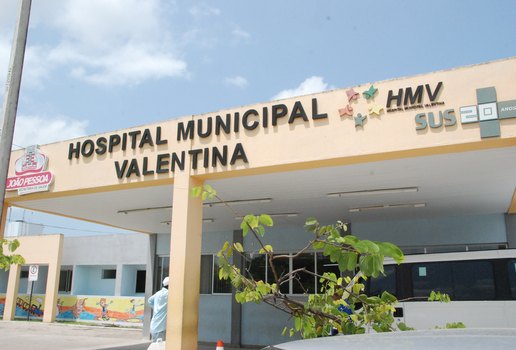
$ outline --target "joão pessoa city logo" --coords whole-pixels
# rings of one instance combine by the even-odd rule
[[[9,191],[17,190],[19,195],[21,195],[38,192],[48,191],[50,186],[54,180],[54,176],[52,172],[46,171],[48,164],[48,157],[39,151],[39,146],[35,145],[26,148],[24,155],[16,160],[15,165],[15,172],[16,176],[8,178],[6,184],[6,190]]]

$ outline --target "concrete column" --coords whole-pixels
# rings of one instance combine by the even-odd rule
[[[196,186],[202,186],[203,182],[190,176],[190,171],[186,170],[176,174],[174,180],[173,204],[171,228],[169,301],[168,308],[166,350],[179,350],[183,349],[194,350],[198,347],[198,320],[200,277],[200,264],[202,236],[202,201],[200,197],[195,198],[191,196],[191,190]]]
[[[235,297],[235,290],[236,289],[232,288],[231,320],[231,346],[241,348],[241,327],[242,309],[242,305],[236,302]],[[233,254],[233,263],[243,272],[243,260],[242,256],[238,254]],[[243,243],[243,237],[242,230],[234,230],[233,233],[233,242]]]
[[[516,214],[506,214],[506,230],[507,236],[508,248],[512,249],[516,248]]]
[[[153,234],[148,236],[149,240],[149,247],[146,252],[146,270],[145,293],[144,318],[143,325],[143,337],[148,340],[150,336],[150,323],[152,315],[152,310],[146,301],[152,296],[154,290],[153,285],[155,271],[156,255],[156,249],[157,235]]]
[[[16,309],[16,301],[18,293],[20,277],[21,265],[11,265],[9,272],[8,284],[7,287],[5,304],[4,309],[3,320],[11,321],[14,320],[15,313]]]
[[[116,274],[115,285],[114,296],[121,296],[122,294],[122,286],[124,274],[124,269],[122,264],[117,264],[116,267]]]
[[[77,272],[78,270],[77,265],[74,264],[72,267],[72,279],[70,289],[70,294],[73,295],[77,295],[76,288],[76,279],[79,280],[79,279],[77,276]]]
[[[57,242],[57,254],[54,255],[48,265],[48,272],[46,290],[45,296],[44,309],[43,322],[50,323],[55,321],[57,313],[57,304],[60,274],[62,253],[63,249],[63,235],[58,235]]]

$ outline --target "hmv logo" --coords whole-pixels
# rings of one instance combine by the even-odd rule
[[[419,85],[414,89],[411,87],[404,88],[400,88],[397,93],[393,90],[389,90],[388,95],[386,107],[390,108],[393,101],[396,105],[396,107],[401,107],[402,105],[405,107],[413,105],[419,105],[423,104],[423,100],[425,93],[429,100],[425,103],[432,103],[437,100],[443,85],[442,81],[437,84],[436,88],[432,88],[430,84]]]

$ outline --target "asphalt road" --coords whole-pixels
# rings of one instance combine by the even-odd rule
[[[6,321],[0,320],[0,349],[5,350],[121,350],[146,350],[150,344],[149,340],[143,338],[142,330],[138,328],[127,328],[111,327],[91,326],[56,323],[50,323],[19,321]],[[199,344],[198,350],[215,350],[215,344]],[[224,350],[235,350],[235,348],[230,348],[225,345]]]

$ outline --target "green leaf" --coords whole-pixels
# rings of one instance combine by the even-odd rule
[[[377,253],[381,250],[380,249],[377,244],[369,240],[361,240],[354,245],[354,247],[359,253],[364,254],[368,253],[372,254]]]
[[[409,327],[403,322],[401,322],[397,324],[398,328],[402,331],[406,331],[415,330],[414,328],[410,327]]]
[[[378,277],[383,271],[383,256],[377,255],[370,255],[366,256],[361,256],[360,258],[359,267],[365,276],[369,276]]]
[[[273,252],[273,247],[270,245],[265,245],[264,248],[265,251],[268,252]]]
[[[241,243],[239,242],[235,242],[233,245],[236,251],[237,250],[239,253],[243,253],[244,249]]]
[[[202,191],[202,187],[201,186],[197,186],[191,189],[191,196],[194,197],[199,197],[201,195]]]
[[[273,221],[270,215],[265,214],[261,214],[259,218],[259,222],[263,225],[271,227],[272,225],[273,227]]]
[[[256,226],[258,227],[254,228],[255,231],[259,236],[264,237],[265,232],[265,228],[262,226]]]
[[[205,184],[204,187],[204,191],[207,192],[210,197],[214,197],[212,196],[216,195],[216,192],[212,186],[208,184]]]
[[[399,264],[403,262],[404,260],[404,255],[400,248],[397,246],[391,243],[387,242],[376,242],[376,243],[380,249],[380,252],[385,256],[391,257],[392,258]]]
[[[318,225],[318,221],[314,218],[313,217],[309,217],[305,222],[305,226],[313,226]]]
[[[355,236],[351,235],[348,235],[343,237],[344,238],[343,243],[349,245],[353,246],[355,244],[360,240]]]
[[[319,250],[323,248],[324,246],[325,248],[325,243],[320,241],[316,241],[313,245],[313,247],[315,250]]]
[[[18,240],[17,239],[13,239],[15,240],[9,241],[8,245],[8,249],[10,252],[14,252],[19,246],[20,244]]]
[[[247,233],[248,235],[249,229],[249,225],[248,227],[246,220],[245,222],[245,218],[244,218],[240,225],[240,227],[242,230],[243,237],[246,237]]]
[[[384,291],[381,295],[381,300],[386,303],[392,303],[390,304],[397,302],[397,298],[393,295],[386,291]]]
[[[295,317],[295,330],[298,331],[301,329],[302,325],[302,319],[299,317]]]

